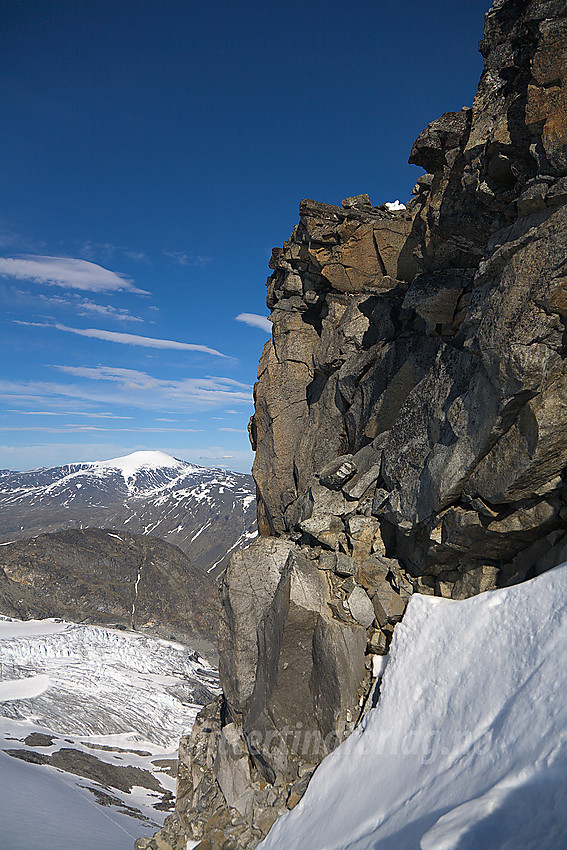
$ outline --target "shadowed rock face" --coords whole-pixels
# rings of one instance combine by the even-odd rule
[[[336,744],[352,729],[371,684],[371,655],[384,653],[411,593],[415,591],[458,599],[524,579],[565,559],[567,435],[565,322],[567,318],[567,171],[565,126],[566,8],[559,0],[497,0],[486,16],[482,53],[486,64],[472,108],[444,114],[419,134],[409,160],[425,169],[406,211],[372,207],[367,195],[347,199],[339,206],[302,201],[299,223],[286,243],[272,254],[268,296],[274,335],[262,352],[255,392],[256,407],[251,426],[261,539],[234,560],[224,579],[220,646],[223,698],[184,746],[188,778],[178,802],[178,815],[159,835],[175,849],[188,837],[204,839],[201,848],[254,847],[277,813],[296,805],[316,760],[288,734],[291,728],[321,734],[332,728]],[[210,750],[203,749],[203,723],[210,723]],[[220,754],[223,727],[232,744]]]
[[[31,540],[20,541],[0,547],[0,612],[21,619],[60,617],[76,622],[131,628],[169,639],[182,640],[210,655],[213,650],[219,610],[218,589],[215,583],[194,566],[180,549],[162,541],[147,536],[96,529],[82,529],[41,535]]]

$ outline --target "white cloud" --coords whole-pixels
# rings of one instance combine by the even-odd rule
[[[200,352],[217,356],[228,359],[228,357],[217,350],[201,345],[170,340],[153,338],[120,332],[107,331],[93,328],[83,329],[71,327],[58,323],[42,323],[13,320],[17,324],[38,327],[48,327],[86,337],[128,345],[161,349],[169,349]]]
[[[272,330],[272,324],[267,317],[261,315],[250,313],[241,313],[234,318],[238,321],[245,323],[250,326],[256,327],[266,332],[271,334]]]
[[[187,448],[184,438],[180,438],[180,444],[175,444],[171,441],[135,441],[124,437],[124,442],[74,442],[54,443],[47,442],[31,444],[22,446],[0,445],[0,468],[17,469],[23,470],[35,468],[56,466],[68,463],[101,460],[123,456],[133,451],[146,450],[160,450],[179,459],[206,466],[220,466],[249,473],[253,459],[252,450],[237,450],[214,446]]]
[[[152,338],[120,332],[115,332],[98,329],[80,329],[69,327],[58,323],[53,326],[60,330],[69,332],[83,336],[123,344],[161,349],[171,349],[201,352],[225,358],[228,357],[217,350],[201,345],[162,339]]]
[[[220,427],[217,431],[235,433],[240,433],[244,434],[248,433],[246,429],[239,429],[227,427]]]
[[[42,433],[63,434],[72,433],[95,432],[130,433],[168,433],[172,432],[193,433],[200,433],[204,429],[150,427],[122,428],[80,425],[82,424],[70,424],[64,427],[53,427],[40,425],[34,426],[5,426],[0,424],[0,432],[18,432],[41,431]]]
[[[31,255],[24,255],[19,257],[5,258],[0,256],[0,276],[59,286],[69,289],[98,292],[126,291],[146,295],[150,293],[137,288],[130,279],[123,275],[86,260],[72,258]]]
[[[187,413],[238,404],[250,405],[252,401],[252,387],[229,378],[210,376],[172,380],[156,378],[142,371],[113,367],[90,367],[54,366],[58,371],[78,379],[74,382],[64,383],[41,381],[18,382],[0,381],[0,396],[14,405],[30,401],[36,407],[62,409],[62,404],[69,405],[72,398],[75,407],[81,402],[86,406],[100,405],[106,411],[110,404],[116,408],[133,408],[156,411],[166,415]]]
[[[29,316],[32,312],[41,312],[45,317],[45,311],[51,311],[68,310],[82,316],[90,316],[94,315],[113,320],[143,322],[143,318],[132,314],[125,308],[119,308],[112,305],[97,303],[90,298],[84,297],[74,292],[63,295],[37,292],[27,292],[8,285],[0,284],[0,296],[5,305],[25,310]]]
[[[67,298],[56,295],[51,297],[41,293],[37,297],[42,306],[54,308],[72,309],[82,316],[96,315],[101,317],[123,321],[127,321],[144,322],[143,318],[133,315],[126,308],[118,308],[111,305],[105,305],[99,304],[88,298],[83,298],[73,293]],[[29,296],[28,300],[34,301],[34,296]]]
[[[24,410],[8,409],[6,413],[14,413],[20,415],[43,416],[80,416],[99,419],[100,418],[108,419],[129,420],[134,418],[130,416],[123,416],[107,412],[98,412],[100,413],[72,410],[61,411],[31,410]]]
[[[98,304],[88,299],[81,299],[76,305],[78,314],[84,316],[95,315],[122,321],[126,321],[143,322],[144,320],[140,317],[133,315],[125,308],[117,308],[111,305],[104,305]]]

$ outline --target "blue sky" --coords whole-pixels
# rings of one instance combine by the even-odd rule
[[[368,191],[374,204],[407,198],[420,170],[406,164],[412,142],[425,125],[443,112],[471,104],[482,66],[476,45],[481,36],[486,2],[335,2],[181,2],[174,0],[4,0],[0,100],[3,128],[0,138],[0,292],[3,359],[0,380],[0,467],[18,469],[108,458],[140,449],[158,449],[200,464],[249,471],[252,459],[246,432],[258,359],[268,335],[261,317],[266,317],[265,285],[271,248],[289,237],[303,196],[331,203]]]

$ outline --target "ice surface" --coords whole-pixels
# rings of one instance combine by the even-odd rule
[[[0,680],[0,703],[17,700],[29,699],[38,696],[46,691],[52,683],[50,677],[43,675],[37,675],[11,680]]]
[[[367,714],[358,730],[319,766],[300,805],[279,820],[261,846],[263,850],[298,848],[313,850],[493,850],[558,850],[567,847],[567,820],[564,803],[567,792],[567,564],[528,582],[457,602],[415,595],[411,598],[403,622],[397,626],[382,682],[378,706]]]

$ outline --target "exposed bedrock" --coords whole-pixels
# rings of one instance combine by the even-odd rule
[[[567,502],[567,211],[566,6],[557,0],[497,0],[487,14],[481,50],[486,65],[471,109],[445,113],[419,134],[409,160],[424,169],[406,211],[372,206],[367,194],[344,200],[341,206],[301,201],[299,222],[287,243],[273,252],[267,293],[274,333],[261,355],[250,434],[257,455],[254,464],[261,538],[247,550],[235,555],[224,579],[220,639],[222,698],[185,745],[186,780],[175,817],[161,834],[176,849],[183,838],[203,839],[200,848],[254,848],[277,814],[297,803],[318,760],[348,734],[371,698],[373,658],[384,653],[413,591],[458,599],[527,578],[566,559]],[[202,729],[210,728],[206,750]]]

